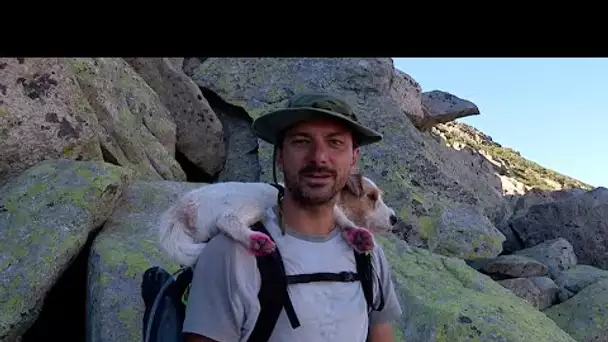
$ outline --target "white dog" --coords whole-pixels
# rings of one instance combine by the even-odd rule
[[[268,183],[221,182],[207,185],[184,194],[180,199],[161,215],[158,238],[163,251],[180,265],[189,266],[194,264],[198,256],[208,241],[219,233],[223,233],[242,244],[254,255],[262,255],[272,252],[276,246],[266,234],[253,231],[249,227],[262,219],[266,210],[277,203],[278,190]],[[359,174],[352,174],[341,192],[334,211],[337,225],[350,245],[359,252],[368,252],[373,249],[375,243],[371,231],[389,231],[397,220],[394,210],[390,208],[383,202],[381,190],[369,179]]]

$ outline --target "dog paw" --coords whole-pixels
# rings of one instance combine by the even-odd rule
[[[349,245],[359,253],[369,253],[374,249],[375,245],[375,241],[372,233],[368,230],[364,228],[356,227],[349,227],[343,229],[343,235]]]
[[[270,253],[274,250],[276,246],[270,237],[263,233],[256,232],[252,232],[249,236],[248,241],[249,239],[249,244],[248,248],[251,253],[256,256],[262,256],[266,255]]]

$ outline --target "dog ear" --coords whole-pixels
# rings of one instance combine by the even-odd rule
[[[362,196],[364,192],[363,185],[363,178],[362,174],[358,173],[352,173],[354,174],[350,174],[345,185],[344,190],[351,192],[354,196],[358,197]]]

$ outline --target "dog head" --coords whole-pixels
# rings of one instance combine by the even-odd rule
[[[376,231],[389,231],[398,221],[394,210],[386,205],[383,200],[383,192],[374,182],[358,173],[350,175],[346,185],[341,192],[338,205],[349,219],[359,226],[367,228]]]

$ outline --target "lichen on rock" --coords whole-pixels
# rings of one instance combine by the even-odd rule
[[[524,300],[516,296],[488,277],[467,266],[462,260],[447,257],[432,253],[427,250],[409,246],[392,235],[377,236],[377,241],[382,245],[391,266],[396,289],[404,313],[396,323],[405,341],[446,342],[474,341],[553,342],[576,342],[551,320]]]
[[[42,162],[28,169],[0,189],[0,285],[0,340],[12,340],[27,330],[40,312],[45,295],[87,241],[88,236],[100,226],[112,212],[119,197],[132,176],[129,170],[102,162],[85,162],[62,159]]]
[[[22,63],[13,58],[0,58],[0,62],[4,67],[0,69],[0,186],[29,168],[46,159],[67,158],[78,160],[102,160],[102,155],[97,134],[98,122],[94,112],[88,104],[67,61],[60,58],[26,58]]]
[[[105,159],[133,170],[135,178],[142,180],[186,180],[185,173],[175,159],[176,129],[172,116],[153,89],[122,58],[70,58],[68,60],[89,103],[95,111],[100,127],[97,132]]]
[[[161,266],[173,273],[180,267],[162,253],[157,242],[157,223],[159,215],[185,191],[201,186],[201,184],[169,181],[159,181],[157,182],[137,182],[125,191],[117,209],[104,225],[103,230],[95,239],[89,260],[87,318],[87,342],[137,341],[141,340],[142,322],[144,308],[140,290],[141,278],[146,269],[153,266]]]
[[[606,341],[608,334],[608,279],[603,279],[598,282],[585,288],[573,297],[562,303],[551,307],[542,311],[579,342]]]

